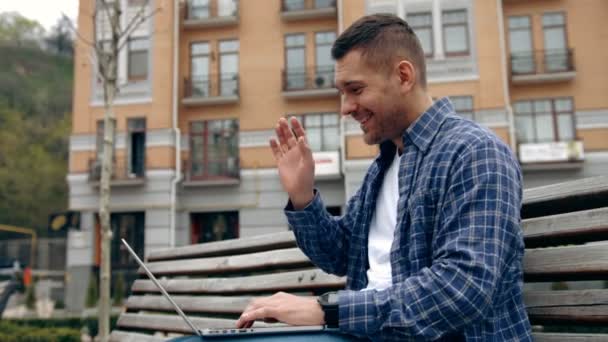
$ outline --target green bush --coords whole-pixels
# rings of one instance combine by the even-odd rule
[[[98,317],[87,317],[85,318],[69,318],[33,319],[29,319],[11,320],[10,323],[15,326],[22,327],[47,328],[66,328],[80,331],[83,327],[87,327],[91,336],[96,336],[98,331]],[[118,316],[112,316],[110,319],[110,331],[115,328]],[[1,342],[5,341],[0,337]],[[5,331],[0,328],[0,331]]]
[[[0,341],[5,342],[80,342],[80,332],[78,329],[64,328],[43,328],[17,324],[5,321],[0,321]]]

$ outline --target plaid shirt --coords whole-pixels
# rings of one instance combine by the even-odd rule
[[[522,297],[522,259],[524,251],[523,237],[520,226],[520,210],[522,197],[521,172],[510,148],[488,130],[456,115],[450,100],[446,98],[437,101],[410,126],[403,135],[404,151],[400,157],[397,225],[390,253],[393,286],[384,290],[357,291],[367,287],[368,237],[370,223],[385,170],[389,167],[397,148],[391,141],[380,144],[380,154],[369,168],[360,189],[349,201],[346,214],[342,217],[333,217],[325,209],[318,191],[311,203],[301,211],[294,211],[289,203],[284,211],[295,234],[299,246],[314,263],[326,272],[347,277],[347,290],[339,291],[339,328],[346,333],[382,340],[505,341],[532,341],[531,329]]]

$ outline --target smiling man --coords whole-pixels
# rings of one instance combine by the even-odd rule
[[[359,122],[367,144],[380,144],[380,153],[368,170],[361,187],[348,203],[344,217],[333,217],[326,211],[319,192],[314,189],[314,163],[303,128],[295,118],[290,119],[293,132],[284,118],[276,126],[277,138],[270,141],[282,184],[290,199],[285,211],[299,246],[314,263],[326,272],[347,277],[347,289],[313,299],[281,293],[251,302],[239,319],[236,326],[245,327],[260,319],[276,320],[295,325],[325,324],[338,328],[345,333],[380,340],[501,341],[531,341],[531,330],[522,297],[522,260],[524,248],[520,222],[520,212],[522,196],[521,173],[509,147],[488,130],[458,116],[447,97],[433,103],[426,89],[425,60],[419,41],[406,22],[392,15],[374,15],[361,18],[339,36],[331,51],[337,64],[336,84],[343,97],[342,114],[351,116]]]

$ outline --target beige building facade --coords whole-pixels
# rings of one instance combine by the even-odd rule
[[[533,186],[608,172],[608,48],[602,43],[608,39],[608,31],[602,20],[608,10],[608,2],[601,0],[194,0],[183,1],[151,0],[147,11],[160,10],[132,34],[120,55],[119,74],[121,89],[115,104],[117,127],[111,209],[115,237],[128,238],[143,256],[154,249],[288,230],[282,211],[287,199],[281,188],[268,141],[280,116],[299,116],[307,130],[316,161],[316,183],[330,212],[340,215],[348,198],[356,191],[378,148],[364,144],[357,123],[340,115],[340,97],[334,85],[330,48],[337,35],[358,18],[369,13],[394,13],[407,20],[419,36],[427,57],[427,77],[432,97],[450,96],[460,114],[487,126],[512,147],[522,164],[526,186]],[[98,265],[98,187],[103,111],[102,95],[89,46],[80,41],[76,47],[73,125],[69,164],[70,209],[82,212],[82,230],[70,233],[68,263],[73,275],[68,291],[78,292],[92,266]],[[81,0],[78,25],[81,36],[93,38],[93,1]],[[112,269],[130,279],[134,265],[116,243]],[[142,1],[121,0],[126,20],[138,9]],[[76,298],[65,305],[78,309],[83,302]]]

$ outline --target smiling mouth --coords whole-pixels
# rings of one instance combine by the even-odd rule
[[[366,123],[370,120],[373,115],[372,113],[368,112],[361,117],[356,120],[360,123],[360,126],[362,130],[363,130]]]

